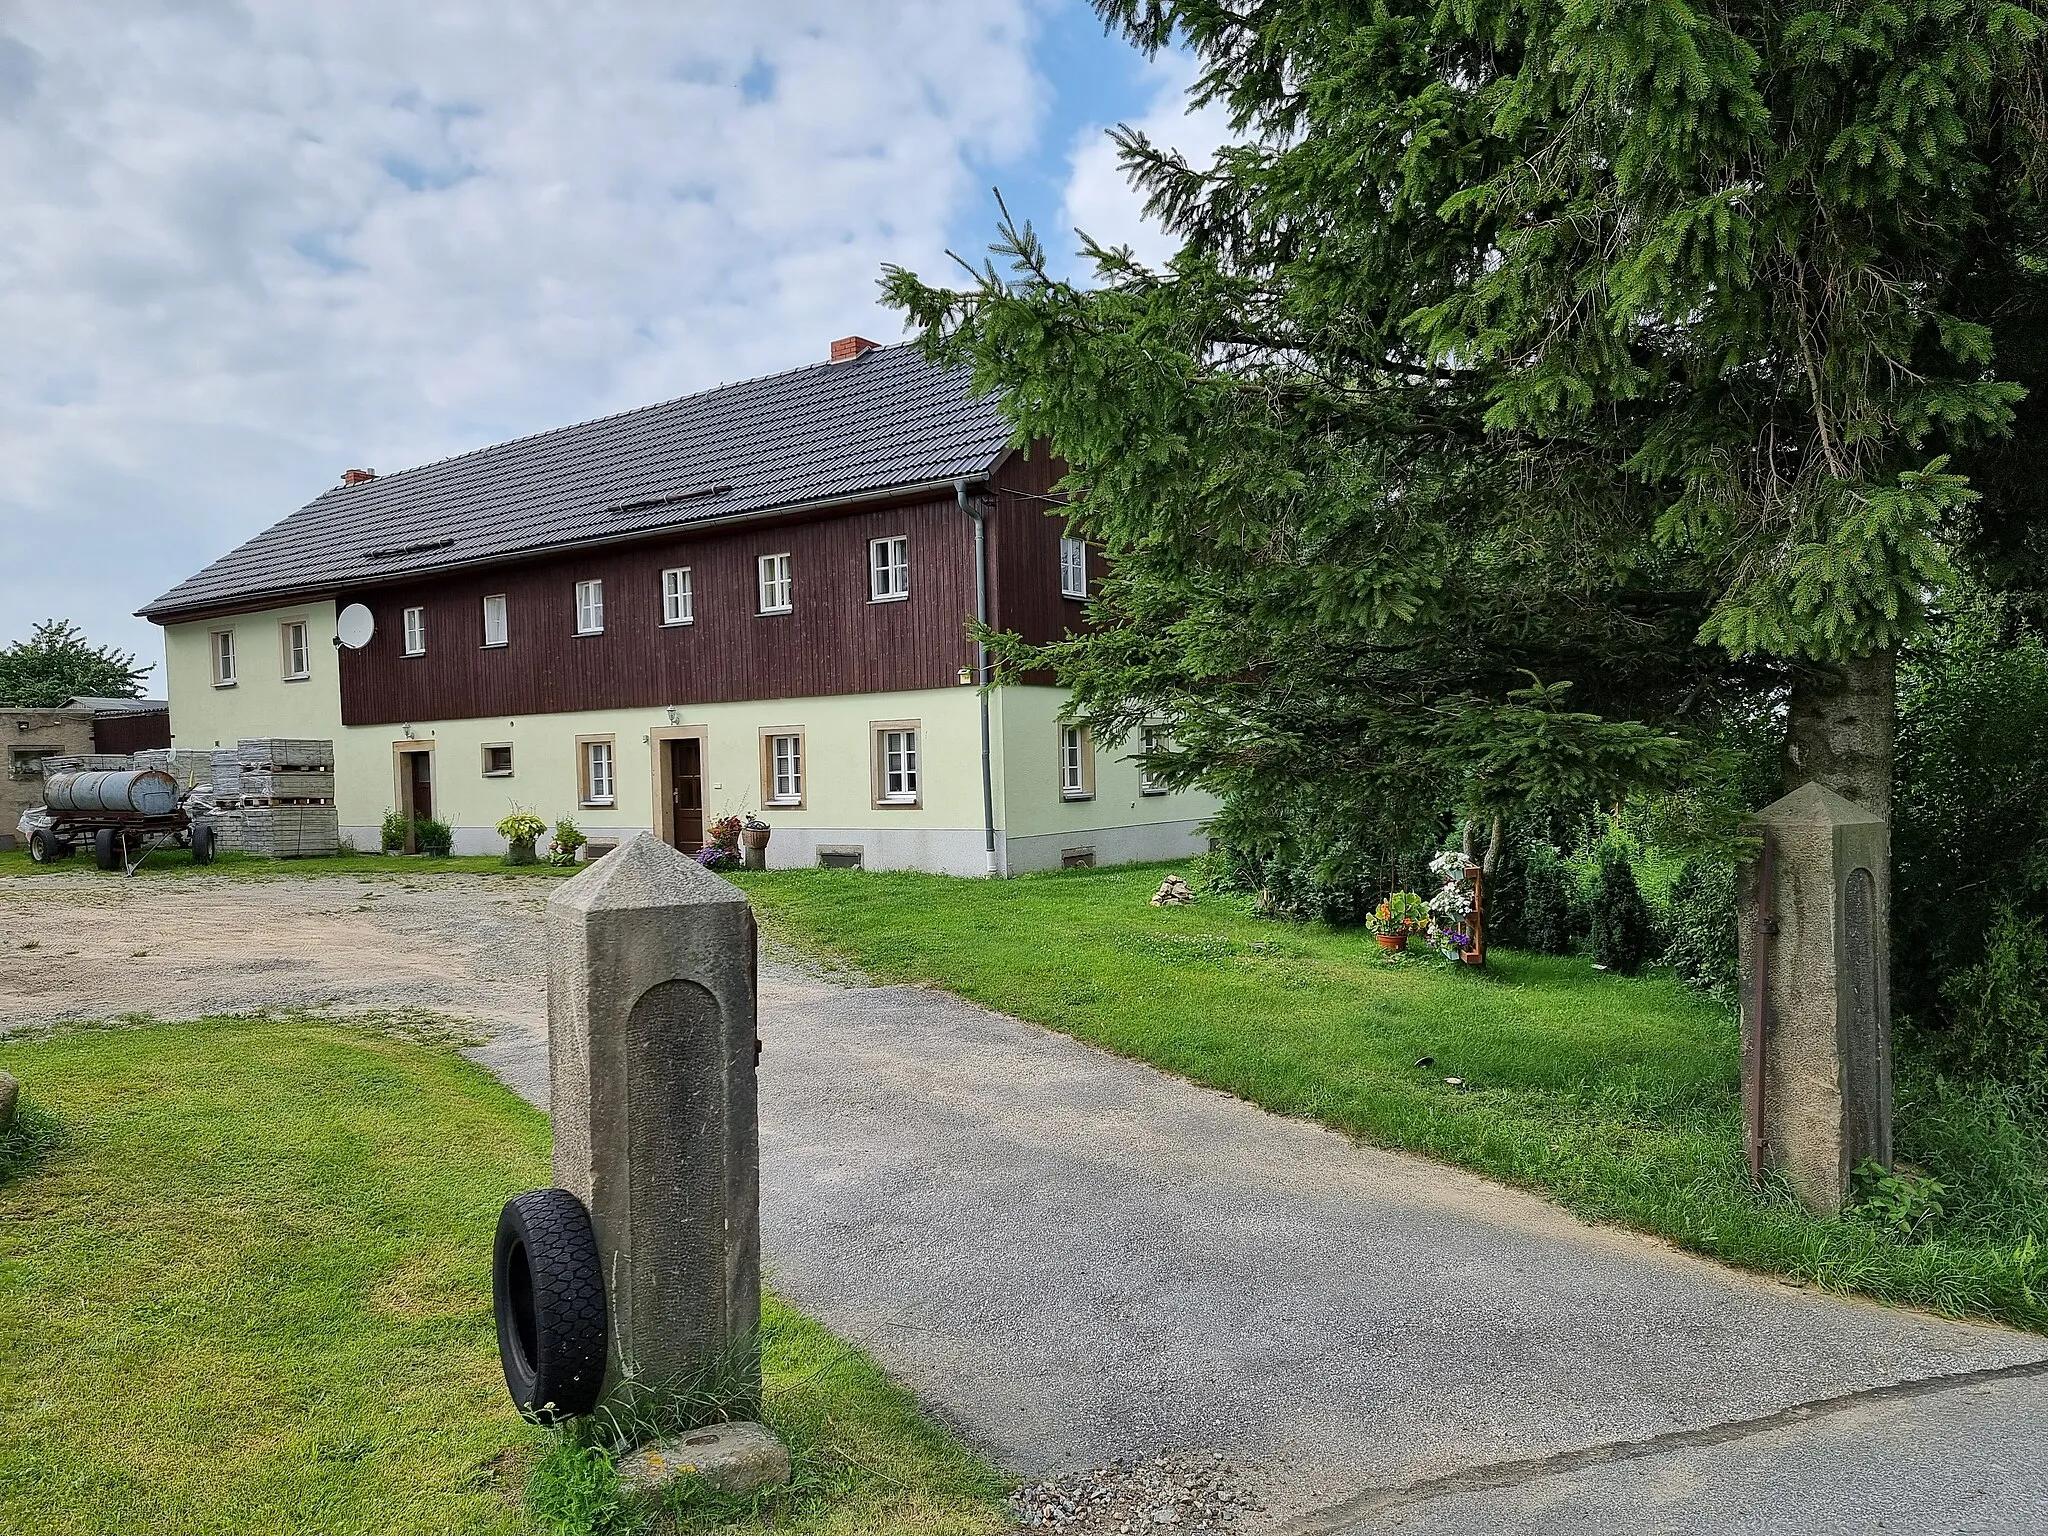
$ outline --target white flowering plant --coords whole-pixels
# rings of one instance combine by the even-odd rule
[[[1468,875],[1466,858],[1460,850],[1447,850],[1433,858],[1429,867],[1442,883],[1428,903],[1431,919],[1428,935],[1429,946],[1447,959],[1459,959],[1471,943],[1470,920],[1475,907],[1474,891]]]

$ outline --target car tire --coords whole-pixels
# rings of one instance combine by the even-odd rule
[[[96,865],[102,871],[110,872],[122,867],[121,850],[118,831],[113,828],[101,828],[94,833],[93,845]]]
[[[209,865],[214,861],[216,850],[215,834],[212,825],[199,821],[190,828],[190,845],[193,862],[198,865]]]
[[[549,1425],[593,1411],[603,1388],[608,1352],[608,1321],[603,1269],[590,1216],[577,1195],[563,1189],[544,1189],[517,1195],[502,1208],[494,1245],[493,1295],[500,1351],[508,1391],[522,1416]]]
[[[69,857],[73,850],[70,844],[47,828],[37,828],[30,833],[28,851],[32,862],[39,864],[53,864]]]

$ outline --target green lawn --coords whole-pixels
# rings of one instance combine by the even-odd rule
[[[1193,907],[1154,909],[1146,901],[1170,865],[1064,872],[990,883],[911,874],[807,871],[741,876],[771,933],[840,956],[879,979],[935,985],[1289,1114],[1542,1191],[1586,1217],[1630,1224],[1734,1263],[1839,1288],[2048,1330],[2048,1175],[2039,1138],[1979,1101],[1902,1099],[1902,1138],[1948,1187],[1946,1215],[1922,1225],[1911,1242],[1873,1220],[1813,1220],[1780,1191],[1759,1197],[1747,1182],[1739,1108],[1738,1019],[1671,980],[1597,974],[1586,961],[1495,950],[1484,972],[1423,958],[1386,962],[1371,935],[1258,920],[1242,898],[1207,895]]]
[[[0,1143],[0,1531],[39,1533],[487,1533],[547,1530],[521,1503],[528,1472],[550,1443],[511,1412],[498,1371],[489,1302],[490,1235],[504,1198],[547,1181],[547,1122],[476,1067],[445,1051],[311,1021],[210,1021],[189,1025],[87,1030],[0,1048],[0,1065],[23,1082],[24,1121]],[[984,1533],[1002,1526],[1001,1489],[987,1469],[928,1423],[869,1361],[771,1299],[764,1316],[767,1416],[794,1448],[798,1486],[757,1511],[713,1510],[722,1531]]]
[[[279,860],[224,851],[211,866],[196,865],[187,850],[168,849],[149,855],[136,876],[254,878],[376,875],[408,878],[431,873],[461,873],[499,875],[508,878],[563,878],[577,873],[583,866],[555,867],[544,862],[514,867],[495,856],[432,857],[366,854],[342,854],[329,857]],[[0,852],[0,877],[45,875],[68,870],[97,875],[89,849],[80,849],[73,857],[51,865],[36,865],[24,850]],[[123,878],[117,870],[104,878]]]

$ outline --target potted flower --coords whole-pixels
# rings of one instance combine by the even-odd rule
[[[1383,949],[1391,953],[1404,952],[1410,935],[1428,928],[1429,909],[1420,896],[1410,891],[1394,891],[1379,904],[1368,924]]]
[[[548,830],[545,822],[531,811],[515,808],[513,812],[498,822],[496,830],[508,845],[503,861],[509,865],[530,865],[536,862],[536,842]]]
[[[740,852],[741,840],[745,827],[742,817],[730,815],[712,821],[706,828],[707,837],[704,847],[694,856],[703,867],[714,870],[739,867],[742,861]]]
[[[744,815],[740,839],[746,867],[750,869],[766,869],[765,852],[769,844],[772,828],[750,812]]]
[[[547,861],[556,867],[568,867],[577,863],[579,851],[587,842],[587,838],[571,819],[563,818],[556,822]]]

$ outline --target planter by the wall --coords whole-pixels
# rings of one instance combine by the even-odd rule
[[[537,862],[534,840],[516,840],[509,843],[503,861],[509,865],[530,865]]]
[[[770,840],[772,829],[763,823],[744,827],[740,833],[743,853],[743,866],[750,870],[766,870],[766,850]]]

